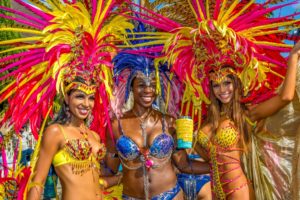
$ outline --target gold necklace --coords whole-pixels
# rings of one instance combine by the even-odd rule
[[[86,126],[82,125],[78,127],[79,132],[82,136],[83,134],[83,136],[86,140],[88,136],[88,131]]]

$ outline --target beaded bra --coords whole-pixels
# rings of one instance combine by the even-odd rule
[[[157,167],[153,162],[151,158],[165,159],[167,161],[170,159],[166,159],[170,157],[174,149],[174,141],[172,137],[164,132],[164,131],[154,139],[151,145],[148,149],[140,148],[130,137],[126,136],[121,128],[122,135],[119,137],[116,143],[116,147],[119,155],[122,159],[122,160],[129,161],[136,160],[134,159],[140,158],[142,162],[146,162],[143,164],[147,165],[148,168],[153,167]],[[142,166],[140,166],[136,168],[140,168]],[[125,167],[127,166],[125,163]],[[128,168],[132,168],[130,167],[128,166]]]
[[[106,149],[104,144],[102,143],[101,142],[100,147],[95,156],[94,153],[93,155],[91,145],[85,135],[84,138],[74,139],[68,139],[65,134],[62,127],[60,126],[59,126],[64,136],[66,142],[63,147],[63,148],[58,151],[54,156],[52,163],[55,167],[62,166],[60,165],[70,164],[72,168],[72,172],[75,174],[79,174],[81,175],[88,171],[93,167],[96,166],[99,170],[100,168],[99,162],[104,159],[104,157],[106,153]]]
[[[149,199],[149,185],[150,183],[148,174],[149,170],[161,167],[170,162],[171,156],[175,147],[174,141],[172,136],[167,134],[165,130],[165,118],[163,115],[162,122],[162,133],[155,137],[155,138],[150,146],[147,146],[147,138],[144,138],[143,147],[139,147],[131,138],[125,135],[119,120],[119,127],[122,134],[116,141],[116,147],[121,161],[123,166],[129,170],[135,170],[142,169],[143,171],[144,187],[145,199]],[[125,161],[131,161],[134,160],[138,160],[139,164],[135,166],[129,166]],[[155,163],[153,158],[161,159],[159,163]]]
[[[198,133],[197,140],[199,144],[208,154],[210,159],[211,173],[213,190],[214,194],[217,199],[226,199],[229,195],[238,190],[246,186],[248,182],[242,184],[238,187],[230,190],[226,190],[223,188],[225,185],[233,182],[240,178],[242,174],[239,175],[231,179],[227,179],[221,178],[225,175],[233,171],[241,168],[240,160],[224,153],[228,152],[237,151],[242,151],[242,149],[235,147],[239,140],[240,135],[234,125],[234,122],[230,121],[227,126],[217,129],[216,134],[210,138],[203,132],[201,131]],[[234,166],[227,170],[223,170],[219,168],[224,168],[224,166],[230,166]]]

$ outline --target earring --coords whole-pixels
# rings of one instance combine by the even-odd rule
[[[86,123],[87,127],[91,127],[90,126],[93,120],[94,116],[90,113],[86,120]]]

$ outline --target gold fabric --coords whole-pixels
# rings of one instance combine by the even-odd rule
[[[300,128],[298,127],[295,146],[293,157],[293,161],[292,178],[292,194],[293,200],[299,200],[300,198]]]
[[[204,133],[200,130],[197,136],[197,141],[200,146],[204,149],[207,150],[209,146],[209,141],[210,143],[209,139],[205,133]]]
[[[244,158],[245,168],[246,173],[252,181],[256,197],[257,200],[300,200],[300,163],[299,159],[300,149],[300,134],[299,130],[300,124],[300,104],[299,100],[300,88],[299,80],[300,76],[298,76],[297,93],[293,101],[277,113],[263,121],[259,122],[252,136],[251,150],[248,153]]]
[[[104,191],[104,200],[121,200],[122,198],[123,184],[119,184],[109,188]]]
[[[217,133],[214,138],[214,143],[215,143],[219,146],[223,148],[229,148],[236,144],[239,138],[239,134],[238,132],[233,125],[230,124],[226,127],[224,127],[217,130]]]

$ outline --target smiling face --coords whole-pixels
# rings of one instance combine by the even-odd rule
[[[155,79],[151,79],[150,81],[146,81],[145,79],[138,77],[136,77],[133,81],[133,87],[132,85],[134,99],[134,103],[146,108],[151,107],[156,97],[155,88],[156,90],[156,83]]]
[[[94,106],[94,104],[95,98],[94,93],[90,94],[87,94],[81,90],[75,89],[70,92],[70,94],[65,96],[65,100],[69,107],[71,114],[71,120],[74,119],[85,120],[89,115],[91,113]]]
[[[226,104],[230,103],[232,101],[234,92],[234,87],[233,80],[227,76],[220,82],[212,81],[212,86],[213,92],[215,96],[221,103]]]

